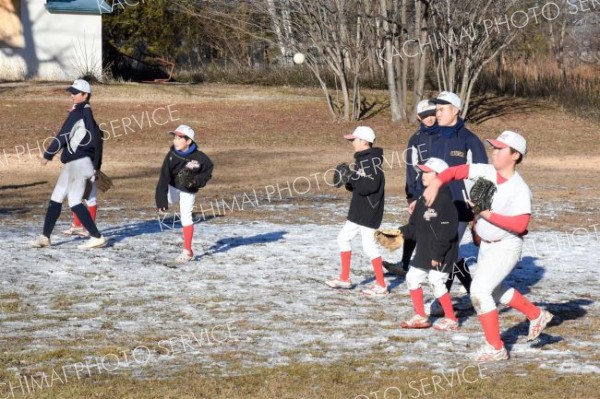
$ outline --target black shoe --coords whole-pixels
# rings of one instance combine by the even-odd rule
[[[402,266],[400,262],[399,263],[395,263],[384,261],[382,263],[384,268],[390,273],[400,276],[405,274],[405,271]]]

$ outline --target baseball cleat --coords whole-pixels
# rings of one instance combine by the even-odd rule
[[[353,285],[350,279],[346,281],[345,281],[338,279],[332,279],[334,280],[329,280],[325,282],[326,285],[332,288],[351,289]]]
[[[107,242],[105,238],[103,236],[97,237],[99,238],[92,237],[85,243],[76,247],[79,249],[87,249],[98,248],[106,246]]]
[[[62,234],[66,236],[82,236],[87,235],[87,233],[84,229],[83,227],[79,227],[71,225],[69,229],[63,231]]]
[[[427,317],[424,317],[417,314],[415,314],[411,319],[401,322],[400,326],[403,328],[408,329],[422,329],[431,327],[431,323],[429,321]]]
[[[439,331],[456,331],[459,329],[459,325],[458,321],[447,318],[442,318],[444,319],[440,319],[433,324],[433,328]]]
[[[483,346],[479,348],[473,357],[473,360],[479,362],[490,362],[506,360],[509,358],[508,353],[503,345],[501,349],[495,349],[493,346],[486,342]]]
[[[530,321],[529,330],[527,341],[532,341],[536,339],[541,333],[549,322],[552,320],[553,316],[551,313],[545,310],[542,310],[539,316],[535,319]]]
[[[185,263],[193,260],[194,258],[193,252],[189,250],[185,249],[183,249],[181,253],[176,257],[174,261],[177,263]]]
[[[370,287],[366,289],[361,291],[364,295],[371,297],[383,297],[387,295],[388,295],[388,291],[387,287],[382,287],[377,284],[375,284]]]
[[[38,235],[35,240],[31,241],[30,244],[33,248],[42,248],[51,246],[51,242],[49,238],[43,235]]]

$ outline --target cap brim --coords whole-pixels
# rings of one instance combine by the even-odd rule
[[[343,139],[349,140],[353,140],[357,138],[357,137],[351,134],[346,135],[342,136],[345,138]]]
[[[83,93],[82,91],[75,88],[71,86],[67,88],[66,91],[70,92],[72,94],[76,94]]]
[[[416,166],[424,172],[428,172],[427,173],[431,172],[435,172],[434,170],[427,166],[423,164],[419,165]]]
[[[510,146],[496,139],[486,139],[487,142],[493,147],[502,149],[503,148],[510,147]]]
[[[428,110],[418,114],[419,117],[423,118],[431,116],[436,116],[436,110]]]
[[[430,101],[435,104],[446,105],[451,104],[449,105],[453,104],[448,101],[440,99],[434,99]]]
[[[183,133],[176,131],[170,131],[169,134],[175,135],[179,137],[189,137]]]

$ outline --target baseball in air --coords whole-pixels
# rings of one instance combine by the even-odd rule
[[[295,64],[299,65],[303,63],[305,60],[305,55],[302,53],[298,52],[293,56],[293,60]]]

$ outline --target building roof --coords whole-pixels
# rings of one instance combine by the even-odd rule
[[[101,15],[101,14],[112,13],[113,7],[104,0],[46,0],[46,8],[49,13],[78,14]]]

